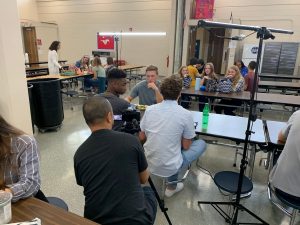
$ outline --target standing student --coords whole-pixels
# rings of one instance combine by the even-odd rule
[[[240,73],[240,69],[236,66],[231,66],[228,70],[227,74],[225,77],[225,81],[228,85],[229,90],[226,90],[226,93],[238,92],[242,92],[244,89],[244,79]],[[234,106],[239,106],[243,103],[239,100],[232,100],[234,99],[228,100],[223,99],[218,103],[221,104],[214,107],[216,113],[221,114],[224,109],[224,114],[229,115],[235,115],[234,111],[237,107]],[[222,92],[220,88],[220,84],[224,81],[220,81],[219,86],[219,91]],[[229,105],[227,106],[221,106],[223,105]]]
[[[62,68],[60,64],[58,62],[58,56],[57,52],[60,48],[60,42],[58,41],[53,41],[49,48],[48,55],[48,64],[49,74],[59,74],[59,70]]]
[[[40,180],[39,165],[40,167],[39,155],[36,140],[32,137],[26,134],[22,131],[16,128],[11,125],[0,115],[0,188],[5,191],[12,193],[12,201],[15,202],[19,200],[34,196],[36,195],[40,188]]]

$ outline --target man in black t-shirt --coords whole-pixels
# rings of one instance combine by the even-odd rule
[[[150,187],[141,187],[141,184],[146,183],[149,177],[148,167],[142,147],[136,136],[111,130],[113,123],[113,115],[110,103],[103,97],[96,96],[87,100],[83,106],[83,113],[85,120],[92,132],[89,138],[79,147],[74,156],[74,167],[77,184],[84,187],[85,202],[84,217],[105,225],[150,225],[154,223],[156,212],[156,199]]]
[[[127,101],[119,97],[121,95],[125,93],[126,91],[126,83],[127,85],[126,77],[126,73],[119,69],[115,68],[111,70],[110,70],[108,74],[107,75],[108,86],[106,92],[105,92],[99,95],[103,97],[104,97],[109,101],[112,106],[113,112],[115,116],[122,115],[122,113],[131,105]],[[123,122],[120,118],[116,118],[113,126],[113,130],[120,131],[122,126]]]

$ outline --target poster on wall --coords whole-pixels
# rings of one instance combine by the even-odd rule
[[[97,34],[97,48],[100,50],[109,50],[107,51],[111,50],[113,51],[115,47],[114,38],[113,34],[112,36],[105,36]]]
[[[196,1],[195,18],[196,19],[211,19],[213,18],[214,0],[194,0]]]

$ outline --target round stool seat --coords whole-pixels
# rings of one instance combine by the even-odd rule
[[[215,174],[214,179],[215,184],[221,189],[227,192],[234,194],[236,194],[238,186],[239,175],[240,174],[235,172],[229,171],[223,171]],[[243,194],[251,192],[253,188],[253,184],[250,180],[250,179],[244,176],[243,177],[243,181],[242,185],[241,194]]]
[[[68,205],[61,199],[57,197],[47,197],[47,199],[49,202],[49,204],[54,205],[67,211],[68,211]]]
[[[293,198],[292,196],[288,196],[284,195],[280,190],[279,192],[276,188],[275,190],[275,194],[278,199],[282,202],[288,206],[298,210],[300,210],[300,203],[298,199],[298,201]]]

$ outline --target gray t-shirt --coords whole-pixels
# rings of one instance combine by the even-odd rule
[[[130,96],[131,98],[139,97],[139,104],[144,105],[152,105],[157,103],[156,98],[155,92],[153,89],[149,88],[148,89],[148,84],[146,80],[144,80],[135,85],[135,86],[132,90]],[[160,81],[156,81],[156,85],[159,89],[160,85]]]
[[[281,132],[283,136],[287,138],[284,148],[276,164],[272,170],[270,174],[269,180],[274,187],[279,189],[282,191],[294,196],[300,197],[300,163],[300,110],[294,112],[288,121],[286,126]]]
[[[111,93],[107,92],[101,94],[98,96],[104,97],[109,101],[112,106],[113,111],[114,115],[122,115],[122,114],[130,105],[130,103],[129,103],[123,99]],[[120,131],[121,131],[121,126],[122,128],[123,121],[117,120],[114,121],[113,130]]]

